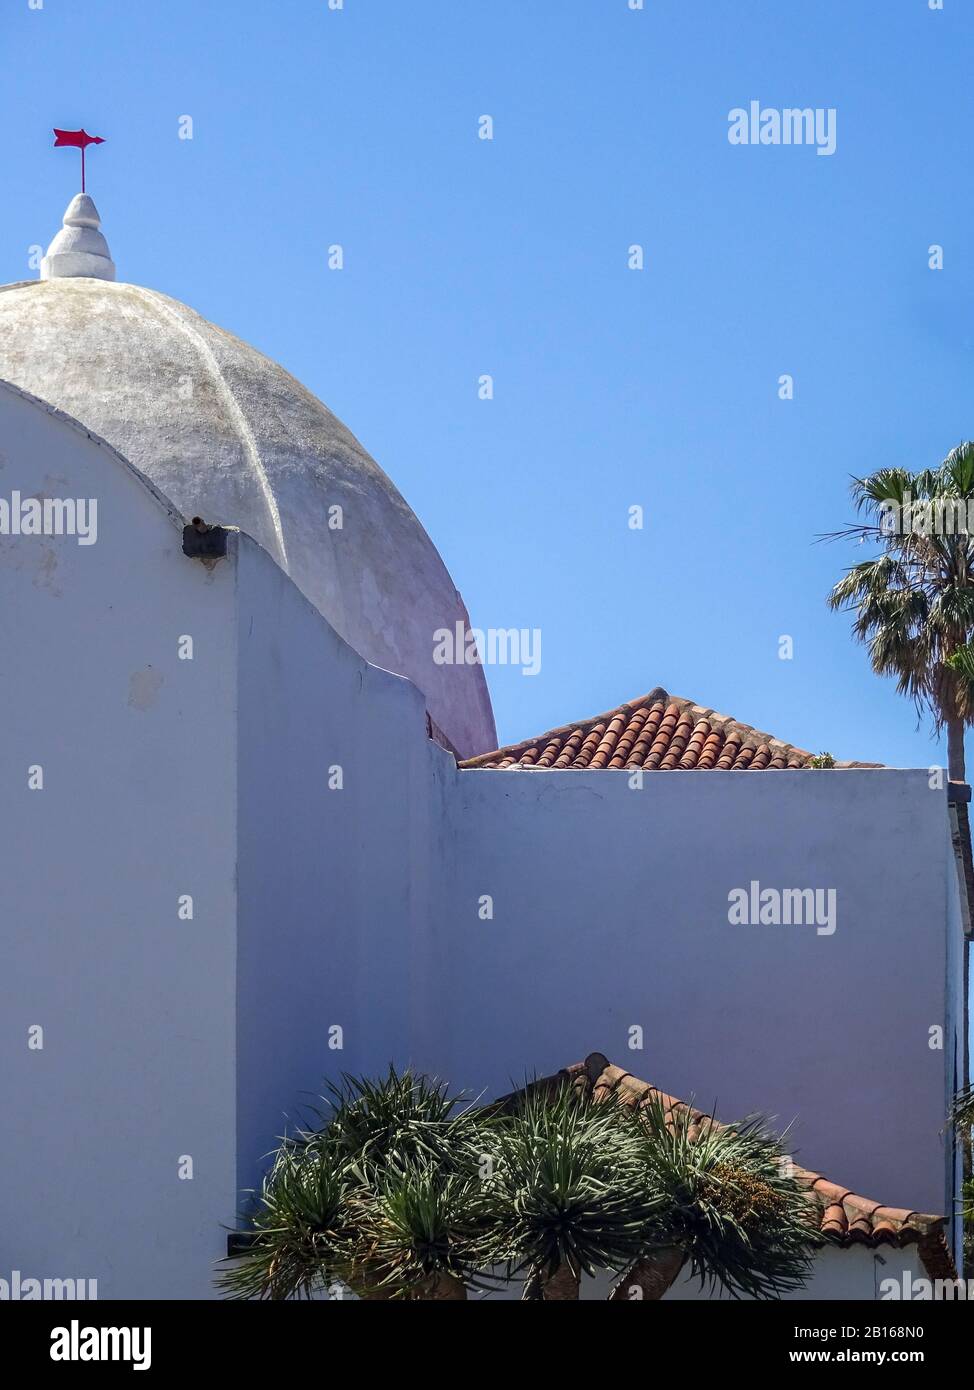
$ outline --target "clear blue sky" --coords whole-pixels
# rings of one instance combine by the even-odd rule
[[[76,183],[77,154],[51,148],[51,126],[84,127],[108,140],[90,155],[89,178],[121,277],[174,295],[283,363],[345,420],[399,486],[437,544],[479,626],[541,628],[544,668],[534,679],[500,668],[488,672],[502,742],[596,712],[660,685],[808,747],[846,757],[926,766],[944,755],[889,683],[877,678],[824,597],[835,575],[864,551],[813,542],[848,519],[847,476],[882,464],[931,465],[974,430],[972,295],[974,6],[957,0],[932,13],[925,0],[647,0],[641,13],[622,0],[347,0],[339,13],[322,0],[213,0],[193,5],[164,0],[5,0],[0,15],[5,192],[0,230],[0,282],[28,278],[28,247],[49,241]],[[729,145],[726,114],[755,98],[767,106],[836,107],[837,152]],[[344,245],[346,270],[329,272],[325,248]],[[629,244],[645,246],[645,271],[627,269]],[[945,270],[927,269],[929,244],[944,245]],[[478,400],[480,374],[495,376],[495,400]],[[780,374],[794,375],[795,400],[777,399]],[[645,530],[627,529],[630,505],[645,507]],[[477,139],[478,116],[494,118],[494,141]],[[194,140],[177,139],[179,116],[193,116]],[[794,638],[794,660],[778,659],[779,635]]]

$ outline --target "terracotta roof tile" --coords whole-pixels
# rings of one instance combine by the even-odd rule
[[[547,731],[543,735],[459,762],[461,769],[488,769],[621,770],[639,768],[649,771],[804,769],[810,767],[814,755],[733,719],[656,688],[645,696],[578,723]],[[838,767],[878,765],[839,763]]]
[[[882,1205],[796,1165],[792,1171],[818,1209],[821,1233],[831,1242],[845,1248],[861,1244],[874,1248],[884,1245],[900,1247],[915,1243],[927,1272],[932,1279],[957,1279],[955,1264],[946,1242],[944,1217]],[[598,1101],[614,1093],[625,1103],[637,1107],[655,1101],[663,1103],[664,1114],[684,1116],[690,1120],[688,1132],[694,1140],[713,1125],[722,1128],[712,1117],[659,1090],[611,1063],[601,1053],[593,1053],[582,1063],[573,1064],[555,1076],[535,1081],[529,1089],[554,1087],[568,1080]],[[519,1092],[498,1102],[501,1107],[514,1101]]]

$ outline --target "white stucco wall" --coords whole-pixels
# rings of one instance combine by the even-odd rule
[[[644,1080],[728,1119],[759,1110],[793,1126],[792,1149],[798,1162],[886,1204],[941,1212],[945,1203],[944,1112],[946,1049],[930,1049],[929,1028],[944,1025],[948,862],[945,793],[930,791],[926,772],[896,771],[652,774],[634,791],[625,772],[470,772],[458,773],[446,910],[439,913],[437,949],[445,974],[443,1054],[449,1075],[477,1090],[502,1091],[531,1068],[544,1075],[597,1049]],[[838,926],[830,937],[807,926],[731,926],[727,918],[729,890],[755,879],[763,886],[835,888]],[[493,921],[478,920],[478,901],[493,896]],[[643,1029],[642,1050],[629,1050],[629,1029]]]
[[[953,1023],[945,994],[948,925],[957,932],[947,851],[945,793],[930,790],[926,772],[853,772],[646,778],[642,791],[631,790],[625,773],[462,773],[425,737],[421,706],[408,684],[363,667],[242,539],[240,555],[241,999],[241,1177],[303,1093],[315,1092],[323,1073],[381,1069],[389,1059],[424,1067],[471,1092],[491,1095],[599,1049],[643,1077],[730,1118],[758,1109],[793,1127],[795,1159],[884,1203],[938,1212],[946,1209],[943,1118]],[[753,877],[766,886],[835,888],[838,926],[831,937],[806,927],[731,927],[726,892]],[[343,791],[327,790],[328,767],[343,767]],[[343,1028],[343,1051],[328,1049],[328,1028]],[[633,1024],[645,1031],[641,1053],[627,1047]],[[486,893],[493,898],[493,919],[481,921],[478,906]],[[944,1048],[930,1047],[930,1028],[945,1027]]]
[[[182,555],[179,521],[126,463],[73,424],[0,385],[0,491],[99,498],[99,543],[80,548],[72,538],[0,537],[0,695],[7,718],[0,756],[5,898],[4,968],[0,972],[0,1092],[9,1176],[0,1205],[0,1274],[97,1278],[101,1296],[206,1297],[243,1189],[257,1181],[261,1157],[331,1076],[412,1063],[474,1093],[494,1094],[600,1050],[641,1077],[729,1118],[758,1109],[796,1123],[793,1148],[798,1161],[885,1203],[943,1212],[947,1161],[941,1134],[957,1002],[946,940],[960,925],[949,899],[945,798],[917,771],[647,776],[640,792],[621,773],[464,773],[427,737],[423,700],[409,682],[366,665],[251,539],[232,537],[227,557],[209,568]],[[729,925],[726,892],[754,878],[764,886],[835,888],[838,930]],[[857,1280],[861,1252],[834,1252],[837,1280]],[[44,791],[27,791],[27,767],[44,765]],[[177,918],[182,893],[194,895],[193,921]],[[43,1051],[27,1048],[29,1027],[45,1027]],[[193,636],[194,660],[177,660],[180,636]],[[945,1050],[929,1048],[933,1026],[947,1028]],[[179,1180],[180,1156],[193,1157],[193,1180]],[[643,1028],[642,1051],[628,1049],[631,1027]]]
[[[432,779],[455,774],[454,759],[427,739],[423,697],[409,681],[369,666],[348,647],[259,548],[242,537],[238,553],[239,693],[237,739],[239,794],[237,999],[238,1003],[238,1104],[241,1185],[252,1182],[255,1162],[298,1109],[319,1094],[324,1076],[383,1072],[391,1061],[435,1056],[429,1040],[440,1012],[438,963],[431,956],[433,905],[429,896]]]
[[[0,1276],[96,1279],[99,1296],[204,1296],[234,1205],[234,910],[235,822],[233,573],[227,566],[209,571],[181,555],[181,527],[133,471],[76,426],[0,384],[0,493],[98,499],[98,540],[82,547],[71,537],[0,536],[0,709],[0,819],[3,869],[2,960],[0,967],[0,1105],[4,1174],[0,1207]],[[194,920],[179,921],[176,904],[183,893],[194,896]],[[195,660],[177,660],[177,638],[194,638]],[[27,790],[30,765],[43,767],[43,790]],[[43,1050],[28,1049],[29,1028],[43,1027]],[[183,1154],[194,1161],[192,1181],[177,1175]]]
[[[0,1097],[9,1183],[0,1210],[0,1276],[93,1279],[101,1297],[206,1297],[245,1189],[259,1177],[261,1157],[330,1073],[378,1071],[394,1060],[431,1061],[436,965],[430,959],[429,808],[434,779],[455,774],[453,758],[427,739],[424,699],[410,682],[370,666],[346,645],[254,541],[231,534],[227,557],[208,567],[181,554],[182,520],[128,463],[69,419],[0,382],[0,495],[96,498],[98,542],[80,547],[75,537],[0,536],[0,689],[6,718],[0,763],[6,913],[0,988]],[[28,791],[28,767],[43,766],[44,789]],[[178,920],[179,897],[193,896],[193,921]],[[178,638],[193,637],[193,661],[178,660]],[[28,1049],[28,1028],[43,1026],[43,1050]],[[328,768],[342,766],[343,789],[330,791]],[[178,1176],[182,1157],[193,1160],[192,1179]]]

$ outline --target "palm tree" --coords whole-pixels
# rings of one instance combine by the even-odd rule
[[[974,443],[966,442],[951,451],[938,468],[914,473],[900,468],[882,468],[865,477],[853,479],[851,489],[857,512],[869,518],[835,534],[879,542],[881,554],[852,567],[835,585],[828,600],[831,609],[854,612],[853,634],[868,647],[874,672],[896,677],[898,691],[914,699],[918,714],[930,712],[937,732],[947,729],[949,778],[965,780],[964,731],[974,720],[974,685],[950,660],[974,635],[974,523],[968,531],[968,509],[974,522]]]
[[[780,1146],[758,1116],[728,1127],[685,1106],[668,1106],[658,1093],[648,1092],[645,1101],[629,1110],[645,1168],[644,1182],[658,1198],[643,1250],[610,1295],[613,1300],[661,1299],[687,1264],[702,1285],[719,1286],[736,1297],[775,1298],[804,1284],[821,1240],[813,1203],[791,1173]]]
[[[622,1268],[631,1263],[642,1246],[643,1235],[659,1199],[645,1186],[633,1130],[615,1103],[595,1103],[565,1083],[552,1092],[543,1086],[526,1088],[488,1136],[485,1150],[490,1158],[485,1197],[495,1235],[493,1254],[506,1263],[510,1274],[525,1274],[524,1298],[551,1301],[578,1300],[581,1275]]]

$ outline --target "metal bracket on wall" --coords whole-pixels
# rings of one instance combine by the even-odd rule
[[[190,558],[215,559],[225,557],[227,549],[227,528],[207,524],[199,517],[194,517],[189,525],[183,528],[183,553]]]

